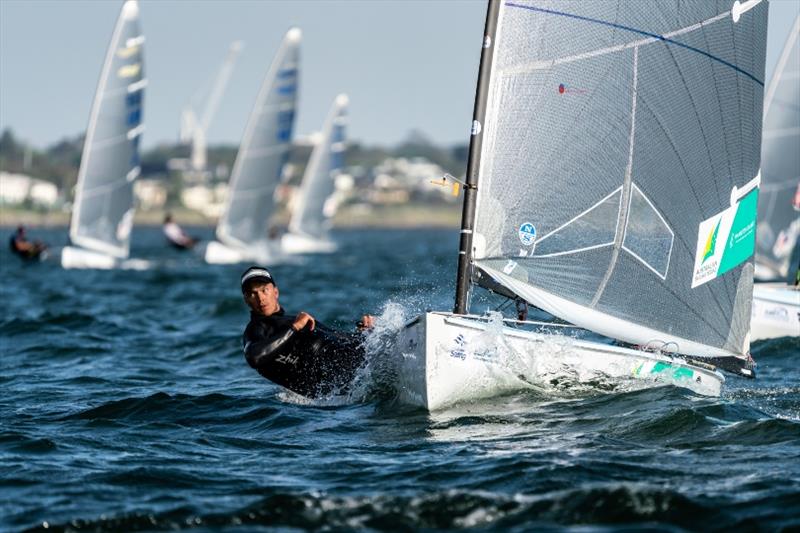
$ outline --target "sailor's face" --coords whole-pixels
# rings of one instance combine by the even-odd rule
[[[270,283],[258,283],[250,285],[245,291],[244,296],[245,301],[253,312],[267,316],[271,315],[277,312],[280,308],[278,301],[279,292],[276,286]]]

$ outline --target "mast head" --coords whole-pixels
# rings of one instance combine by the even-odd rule
[[[123,5],[121,13],[122,18],[127,19],[132,19],[137,17],[139,13],[139,8],[137,0],[127,0]]]
[[[349,103],[349,97],[345,94],[343,93],[336,96],[335,103],[338,107],[343,107],[348,105]]]
[[[295,43],[299,43],[301,39],[302,35],[300,28],[296,27],[291,27],[287,32],[285,38],[287,42]]]

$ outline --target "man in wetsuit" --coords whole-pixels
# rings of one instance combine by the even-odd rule
[[[26,232],[24,226],[20,225],[10,239],[10,247],[13,253],[26,260],[38,259],[40,255],[47,247],[45,244],[37,240],[33,242],[28,241],[26,237]]]
[[[301,312],[294,317],[287,315],[279,303],[279,291],[271,274],[265,268],[251,267],[241,276],[241,286],[244,299],[251,310],[251,317],[243,336],[244,353],[248,364],[266,378],[301,395],[311,398],[346,392],[365,360],[365,351],[362,335],[355,333],[346,333],[332,329],[317,321],[308,312]],[[374,327],[374,317],[365,314],[359,324],[359,329],[368,329]]]

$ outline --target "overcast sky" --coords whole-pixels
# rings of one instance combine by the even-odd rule
[[[370,144],[395,144],[415,128],[440,143],[468,142],[485,10],[484,0],[395,1],[239,0],[140,0],[142,24],[145,35],[146,73],[149,83],[146,96],[144,147],[177,140],[181,110],[196,92],[208,89],[233,40],[242,40],[245,44],[208,134],[209,143],[238,143],[262,80],[285,31],[295,24],[303,30],[299,112],[295,130],[302,135],[318,130],[336,93],[347,92],[351,99],[351,137]],[[67,136],[79,135],[85,128],[108,42],[122,2],[115,0],[0,0],[0,129],[11,127],[18,137],[41,147]],[[767,65],[767,80],[800,5],[797,0],[772,0],[770,11]]]

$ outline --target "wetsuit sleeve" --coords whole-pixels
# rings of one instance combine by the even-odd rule
[[[272,335],[266,335],[254,332],[248,327],[244,335],[244,353],[249,365],[254,369],[258,369],[263,365],[268,364],[273,354],[283,349],[290,341],[297,332],[289,325],[279,328],[272,332]]]

